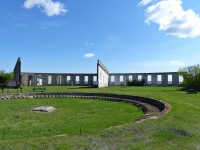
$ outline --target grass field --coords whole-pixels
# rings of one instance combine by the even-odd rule
[[[67,134],[92,133],[98,132],[99,130],[119,125],[135,120],[144,114],[140,110],[132,105],[125,103],[97,100],[80,99],[74,98],[44,98],[42,99],[29,99],[15,100],[5,101],[1,102],[0,108],[1,112],[0,119],[1,120],[0,125],[1,132],[0,140],[17,139],[44,137],[54,136],[58,135]],[[30,111],[34,108],[39,106],[54,106],[57,110],[52,113],[38,113]]]
[[[59,100],[61,105],[59,106],[56,101],[54,105],[54,99],[36,99],[28,100],[24,103],[25,100],[1,101],[0,110],[1,117],[0,124],[0,149],[141,149],[154,150],[187,149],[196,150],[200,149],[200,94],[187,94],[183,91],[179,91],[179,87],[110,87],[98,89],[97,88],[77,87],[47,87],[47,92],[90,92],[123,94],[143,96],[162,100],[172,105],[172,110],[167,114],[157,119],[146,120],[139,123],[134,122],[135,117],[141,116],[141,112],[136,108],[130,104],[119,103],[102,101],[103,100],[96,101],[85,99],[82,101],[74,98],[75,103],[84,102],[82,103],[92,102],[90,105],[83,109],[89,111],[83,116],[78,116],[84,112],[75,111],[73,117],[81,117],[82,121],[78,122],[77,127],[64,132],[68,134],[60,136],[54,136],[63,134],[62,124],[63,120],[62,117],[66,117],[66,115],[60,114],[48,114],[44,118],[40,117],[42,121],[50,117],[55,123],[58,119],[58,124],[53,127],[58,129],[53,131],[50,123],[46,123],[46,130],[42,131],[38,128],[28,131],[25,135],[25,126],[33,127],[35,122],[37,123],[33,116],[26,119],[26,122],[16,122],[18,121],[8,122],[14,119],[18,120],[22,119],[23,120],[25,116],[28,116],[30,107],[44,103],[49,105],[51,104],[56,106],[65,108],[71,106],[66,102],[72,100],[60,98]],[[101,122],[97,124],[97,128],[92,122],[90,125],[86,124],[84,120],[90,116],[91,112],[97,115],[97,120]],[[101,121],[98,117],[104,107],[106,111],[102,120]],[[24,87],[23,92],[30,92],[33,87]],[[11,129],[14,127],[19,131],[16,137]],[[13,111],[16,107],[20,108],[18,113],[14,113]],[[120,120],[118,115],[122,113],[124,110],[124,115]],[[75,108],[83,107],[84,104],[80,103],[80,105]],[[109,109],[117,107],[117,104],[119,108],[113,110]],[[5,120],[6,116],[11,117],[12,118]],[[94,103],[98,105],[97,107],[93,107]],[[82,127],[80,134],[80,123]],[[39,114],[31,114],[36,116]],[[50,129],[50,133],[46,132]],[[93,120],[90,118],[89,122]],[[54,117],[53,115],[59,115]]]

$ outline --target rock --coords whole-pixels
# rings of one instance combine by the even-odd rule
[[[57,109],[56,108],[51,106],[39,106],[41,107],[37,107],[32,110],[34,112],[48,113],[53,112]]]

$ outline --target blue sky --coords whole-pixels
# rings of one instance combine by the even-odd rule
[[[198,0],[103,0],[17,0],[14,2],[10,0],[0,0],[0,68],[8,71],[12,71],[18,57],[21,57],[22,63],[22,72],[52,72],[75,73],[95,73],[97,60],[100,59],[110,72],[115,73],[155,72],[176,71],[181,67],[198,64],[200,59],[200,1]]]

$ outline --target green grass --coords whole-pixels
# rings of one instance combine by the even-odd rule
[[[114,126],[120,125],[135,120],[139,117],[143,115],[141,111],[137,108],[132,105],[125,103],[97,100],[80,99],[74,98],[44,98],[42,99],[30,99],[16,100],[2,101],[0,107],[0,140],[15,139],[34,138],[54,136],[58,135],[67,134],[93,133],[95,133],[102,129],[108,128]],[[52,106],[56,108],[56,111],[52,113],[37,113],[30,111],[34,108],[39,106]]]
[[[42,100],[52,103],[53,99],[29,100],[31,104],[26,108],[24,103],[18,104],[25,100],[5,101],[1,101],[1,109],[0,107],[1,118],[0,122],[1,126],[0,149],[75,149],[127,149],[168,150],[176,149],[180,150],[187,149],[196,150],[200,149],[200,93],[196,94],[185,94],[187,93],[179,90],[180,87],[110,87],[98,89],[97,88],[75,87],[47,87],[47,92],[90,92],[106,93],[123,94],[143,96],[153,98],[160,99],[168,103],[172,106],[172,110],[165,115],[157,119],[147,120],[140,123],[135,123],[129,119],[112,125],[114,121],[112,117],[116,116],[117,120],[119,118],[118,113],[113,113],[111,118],[103,118],[103,120],[109,120],[111,125],[105,125],[103,122],[100,128],[91,127],[92,130],[87,130],[88,124],[84,126],[81,135],[79,129],[76,129],[75,131],[65,135],[56,137],[54,132],[44,137],[45,134],[38,133],[31,137],[25,138],[20,137],[15,139],[12,133],[7,137],[2,138],[2,131],[6,132],[10,132],[10,128],[4,128],[7,123],[8,126],[9,120],[6,124],[6,120],[2,119],[4,113],[7,115],[15,114],[15,119],[19,121],[21,117],[17,116],[12,110],[16,107],[23,107],[19,113],[23,112],[27,115],[29,112],[30,106]],[[173,133],[171,129],[182,130],[188,133],[188,136],[182,136]],[[95,103],[99,102],[102,103],[100,108],[102,109],[107,105],[105,101],[97,100],[96,101],[90,100],[84,100],[84,102],[91,101]],[[6,103],[16,103],[5,112],[1,110],[7,108]],[[92,110],[92,112],[98,111],[97,107],[93,109],[93,105],[87,108],[87,111]],[[23,92],[30,92],[33,87],[24,87]],[[133,112],[127,112],[131,114],[137,112],[131,104],[125,104],[130,106]],[[123,103],[117,103],[121,109]],[[9,124],[17,126],[17,123],[13,122]],[[105,113],[104,116],[108,116],[110,112],[109,113]],[[30,116],[27,120],[27,121],[31,121]],[[113,107],[115,103],[110,102]],[[61,126],[57,125],[60,131]],[[75,114],[75,118],[80,115]],[[18,126],[23,126],[19,122]],[[78,123],[78,128],[80,127],[80,123]],[[60,101],[64,100],[61,97]],[[73,99],[78,101],[82,100]],[[50,115],[54,115],[59,112]],[[81,122],[85,124],[85,121]],[[65,100],[69,101],[69,99]],[[22,129],[26,127],[22,127]]]

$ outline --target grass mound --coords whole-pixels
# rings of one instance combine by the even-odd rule
[[[100,131],[99,130],[127,123],[134,120],[143,115],[141,110],[130,104],[125,103],[113,102],[101,100],[80,99],[74,98],[45,98],[41,99],[28,99],[16,100],[2,101],[0,107],[0,140],[11,139],[22,139],[27,138],[46,137],[67,134],[92,133]],[[34,107],[42,106],[47,105],[52,106],[56,108],[56,112],[46,114],[44,113],[35,113],[31,111]]]

